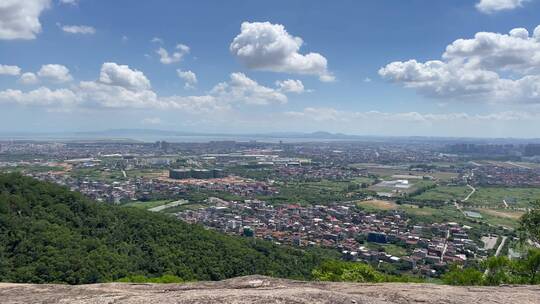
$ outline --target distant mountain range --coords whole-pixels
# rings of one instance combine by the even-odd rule
[[[255,133],[247,134],[249,133],[211,133],[193,132],[175,131],[151,129],[110,129],[110,130],[87,132],[79,132],[73,133],[74,135],[89,136],[122,136],[143,135],[183,136],[199,136],[222,137],[247,137],[290,138],[326,138],[330,139],[343,138],[359,138],[363,136],[352,135],[348,135],[340,133],[334,133],[319,131],[310,133],[292,132]]]

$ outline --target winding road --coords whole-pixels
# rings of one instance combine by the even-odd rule
[[[495,256],[499,256],[500,253],[507,239],[507,236],[502,236],[502,240],[496,251]]]
[[[472,186],[469,184],[466,185],[471,189],[471,192],[465,197],[463,201],[465,202],[466,201],[476,192],[476,189]]]
[[[502,238],[501,242],[498,247],[494,256],[496,257],[499,256],[501,251],[504,246],[505,242],[506,242],[507,238],[506,236],[502,236]],[[484,272],[484,276],[490,275],[489,274],[489,268],[487,268]]]

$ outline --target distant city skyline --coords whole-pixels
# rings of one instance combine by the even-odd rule
[[[274,1],[270,2],[240,1],[172,1],[6,0],[0,3],[0,132],[75,132],[114,129],[157,129],[189,132],[245,134],[281,132],[336,132],[354,135],[470,137],[539,137],[540,119],[540,0],[389,1]]]

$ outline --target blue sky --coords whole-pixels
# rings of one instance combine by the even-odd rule
[[[4,0],[0,5],[0,131],[82,131],[115,128],[146,128],[188,131],[221,132],[329,131],[368,135],[490,136],[537,137],[540,121],[540,30],[540,0],[464,0],[432,1],[428,0],[318,1],[207,1]]]

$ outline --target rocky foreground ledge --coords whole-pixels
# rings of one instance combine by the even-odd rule
[[[376,284],[301,282],[258,276],[248,276],[217,282],[202,282],[183,284],[140,284],[116,283],[73,286],[63,285],[44,285],[0,283],[0,304],[43,303],[98,304],[143,304],[218,303],[222,304],[229,303],[311,303],[355,304],[425,303],[429,304],[454,303],[464,304],[485,303],[503,303],[536,304],[540,303],[540,286],[462,287],[447,286],[427,284],[404,284],[398,283]]]

